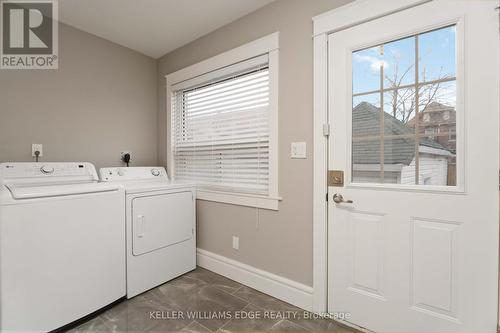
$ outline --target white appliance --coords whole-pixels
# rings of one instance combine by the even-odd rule
[[[124,297],[126,292],[124,243],[125,235],[123,204],[125,197],[124,190],[116,184],[99,183],[94,165],[87,163],[1,163],[0,168],[0,332],[47,332],[64,326]]]
[[[102,181],[122,184],[126,191],[127,261],[127,297],[130,298],[194,269],[196,265],[195,202],[196,197],[195,186],[188,184],[170,182],[165,169],[161,167],[128,167],[126,168],[106,168],[100,169],[100,176]]]

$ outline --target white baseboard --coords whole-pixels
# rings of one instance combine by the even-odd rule
[[[264,293],[308,311],[312,311],[313,299],[313,288],[297,282],[242,263],[214,253],[198,248],[197,251],[197,263],[199,266],[219,274]]]

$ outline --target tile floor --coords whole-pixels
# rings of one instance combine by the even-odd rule
[[[320,332],[353,333],[357,331],[341,326],[333,321],[325,319],[308,319],[306,314],[303,310],[207,270],[200,268],[193,271],[129,300],[123,302],[69,332],[73,333],[89,332],[159,332],[204,333],[214,332],[221,333],[244,332]],[[245,316],[251,316],[254,318],[241,318]]]

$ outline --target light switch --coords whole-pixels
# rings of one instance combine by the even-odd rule
[[[307,158],[306,149],[306,142],[292,142],[291,145],[291,158],[298,159],[303,159]]]

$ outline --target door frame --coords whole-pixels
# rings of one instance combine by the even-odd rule
[[[429,2],[438,0],[358,0],[319,15],[313,18],[314,29],[313,40],[314,67],[313,72],[313,103],[314,132],[313,205],[313,311],[327,313],[328,278],[327,254],[328,246],[328,203],[326,199],[328,191],[327,181],[328,161],[328,137],[329,133],[328,102],[328,35],[341,30]],[[497,51],[497,47],[492,49]]]

